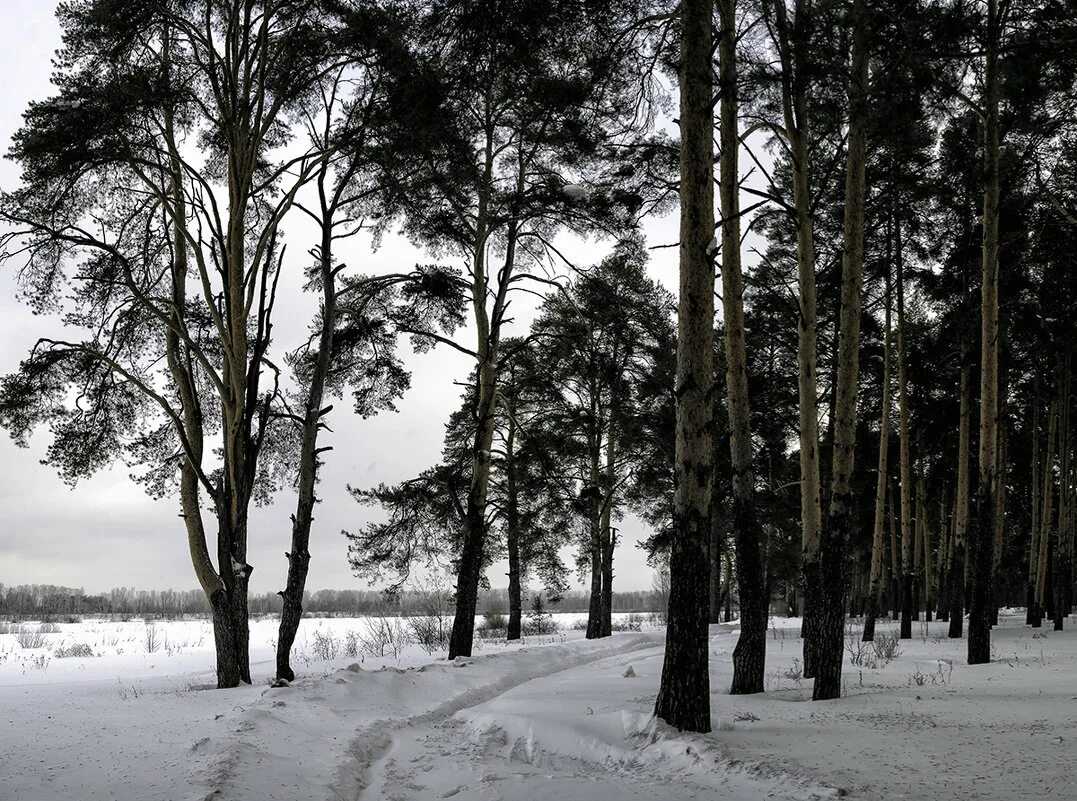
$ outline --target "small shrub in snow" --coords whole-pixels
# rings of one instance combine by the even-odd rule
[[[73,643],[69,645],[61,645],[55,649],[53,654],[55,658],[89,658],[94,656],[94,652],[88,644],[82,643]]]
[[[898,632],[894,631],[876,633],[871,643],[876,659],[884,665],[898,657],[901,653],[900,640]]]
[[[643,616],[636,613],[632,613],[621,619],[614,619],[611,625],[612,631],[633,631],[638,632],[642,630],[642,626],[644,621]]]
[[[58,624],[51,622],[45,622],[39,625],[39,629],[42,634],[55,634],[61,632],[60,626]]]
[[[383,657],[387,656],[398,657],[407,643],[407,634],[399,618],[391,617],[377,617],[369,619],[367,631],[358,635],[360,649],[363,653],[376,657]]]
[[[498,631],[507,629],[507,618],[501,610],[493,610],[487,612],[484,616],[484,626],[487,631]]]
[[[782,675],[786,678],[798,684],[800,683],[803,677],[803,670],[801,662],[799,658],[794,657],[792,661],[792,665],[784,671]]]
[[[13,632],[17,643],[24,649],[36,649],[45,647],[46,643],[44,635],[39,628],[32,628],[28,626],[20,626],[17,630]]]
[[[319,629],[312,634],[311,652],[314,659],[320,661],[326,661],[335,659],[341,654],[341,640],[330,633],[326,633]]]
[[[850,656],[851,665],[873,669],[878,668],[878,663],[872,652],[872,642],[863,642],[859,634],[852,632],[846,634],[846,649]]]
[[[147,623],[144,630],[143,643],[147,653],[155,653],[163,647],[165,643],[163,635],[157,629],[154,623]]]
[[[429,615],[418,617],[408,618],[408,625],[413,639],[428,653],[447,649],[451,632],[451,628],[444,617],[439,615]]]
[[[545,610],[545,605],[541,594],[537,594],[534,599],[532,609],[522,627],[524,635],[548,635],[559,631],[559,626]]]
[[[350,630],[346,632],[344,639],[343,655],[347,657],[355,658],[360,655],[360,645],[359,634],[354,630]]]

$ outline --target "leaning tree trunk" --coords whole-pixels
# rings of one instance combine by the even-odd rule
[[[976,512],[968,536],[970,552],[968,658],[969,665],[991,662],[989,616],[991,595],[992,539],[996,511],[994,502],[997,465],[998,395],[998,290],[999,267],[998,254],[999,224],[999,153],[1000,147],[998,54],[1001,22],[997,0],[988,0],[984,82],[984,192],[981,303],[981,361],[979,471]]]
[[[855,458],[859,364],[864,212],[869,19],[866,0],[855,0],[851,11],[853,28],[850,83],[848,90],[850,107],[847,157],[842,268],[842,291],[835,406],[831,489],[827,521],[822,533],[819,562],[820,566],[819,604],[817,610],[817,628],[819,641],[813,699],[824,700],[841,697],[841,667],[844,653],[845,579],[846,550],[854,535],[856,526],[852,495],[852,480]]]
[[[679,73],[680,95],[680,290],[679,294],[676,392],[674,524],[671,534],[670,563],[671,582],[664,661],[654,714],[676,729],[704,732],[711,730],[707,604],[708,577],[707,552],[711,520],[713,382],[714,270],[710,245],[714,229],[713,186],[713,154],[712,3],[707,0],[682,0],[680,11],[682,29]]]
[[[902,557],[900,639],[912,639],[913,599],[913,574],[914,568],[912,514],[912,494],[911,461],[909,445],[909,411],[907,394],[904,297],[904,271],[900,220],[895,220],[897,275],[897,341],[899,424],[900,494]]]
[[[881,412],[875,506],[873,528],[873,541],[870,578],[866,612],[862,640],[866,642],[873,641],[882,581],[884,539],[887,493],[888,454],[890,430],[890,350],[891,316],[889,264],[887,263],[885,285],[885,315]],[[896,543],[893,550],[896,557]]]
[[[316,496],[315,490],[322,449],[318,448],[318,436],[322,425],[321,420],[332,407],[323,408],[324,391],[331,364],[336,314],[336,287],[332,253],[334,224],[331,211],[322,192],[322,210],[321,239],[318,250],[322,298],[321,328],[303,416],[299,460],[297,506],[292,518],[291,548],[287,554],[288,568],[285,590],[281,591],[282,607],[276,652],[276,680],[293,681],[296,676],[290,665],[290,654],[302,616],[302,602],[310,563],[309,542]],[[321,176],[323,183],[328,172],[324,167]]]
[[[737,579],[741,612],[740,634],[733,653],[733,675],[730,692],[734,694],[758,693],[764,691],[764,677],[768,604],[764,595],[763,530],[756,510],[746,352],[743,295],[744,288],[740,254],[739,179],[738,156],[739,145],[736,52],[736,0],[719,0],[720,192],[723,319],[733,492],[733,530],[737,559]]]

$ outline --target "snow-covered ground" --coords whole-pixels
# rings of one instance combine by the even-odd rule
[[[213,691],[211,637],[205,621],[157,623],[153,635],[161,640],[151,653],[143,622],[61,624],[41,648],[21,648],[11,632],[0,636],[0,801],[123,801],[437,799],[804,799],[846,795],[868,799],[1026,799],[1077,798],[1077,633],[1026,630],[1019,615],[1006,615],[994,634],[995,662],[985,666],[964,665],[964,642],[945,639],[946,623],[914,624],[914,635],[890,662],[852,644],[846,656],[845,697],[834,702],[810,703],[810,682],[799,677],[799,621],[775,619],[768,642],[767,692],[756,696],[728,696],[736,624],[712,627],[713,734],[702,736],[672,732],[650,720],[661,668],[663,631],[649,627],[590,643],[561,616],[562,632],[513,646],[486,642],[473,659],[449,663],[412,644],[380,656],[320,658],[347,647],[349,631],[369,638],[370,620],[303,620],[295,664],[302,677],[289,688],[269,688],[275,620],[252,624],[253,687]],[[85,643],[96,656],[64,658],[51,656],[61,644]]]

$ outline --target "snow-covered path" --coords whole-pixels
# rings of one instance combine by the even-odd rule
[[[96,624],[95,653],[113,647],[115,653],[33,667],[34,651],[0,647],[0,801],[418,801],[443,797],[490,801],[659,798],[802,799],[837,793],[871,801],[1077,799],[1077,619],[1071,618],[1064,633],[1024,628],[1020,615],[1007,615],[993,633],[993,663],[972,667],[965,664],[965,641],[946,639],[946,623],[918,624],[892,661],[874,659],[869,648],[852,664],[860,632],[848,632],[843,699],[811,703],[811,682],[800,677],[799,621],[774,619],[767,641],[766,692],[752,696],[728,696],[737,624],[711,628],[712,734],[682,735],[649,723],[659,681],[664,631],[625,632],[607,640],[583,641],[575,630],[521,644],[485,644],[473,659],[452,663],[415,649],[381,659],[304,662],[305,675],[290,688],[268,688],[268,644],[259,646],[256,684],[229,691],[204,690],[211,653],[200,634],[180,650],[140,653],[132,636],[111,647],[111,624]],[[359,621],[310,621],[312,629],[345,631]],[[184,630],[203,625],[190,623],[169,628],[170,643],[188,642]],[[93,632],[85,625],[50,637],[84,640]],[[879,633],[892,631],[894,623],[880,622]]]
[[[661,668],[663,647],[655,646],[600,660],[531,680],[442,721],[396,731],[386,754],[366,768],[362,801],[419,801],[436,798],[454,798],[460,801],[489,801],[493,799],[620,801],[627,799],[683,799],[718,798],[738,801],[832,797],[833,791],[796,780],[780,771],[747,770],[728,761],[712,738],[682,736],[648,726]]]

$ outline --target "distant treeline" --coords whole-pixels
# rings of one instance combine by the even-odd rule
[[[168,618],[208,615],[211,610],[202,590],[143,590],[121,587],[98,594],[88,593],[81,588],[37,584],[8,586],[0,584],[0,617],[40,619],[104,615],[127,617],[153,617]],[[325,590],[304,593],[304,614],[312,616],[354,616],[395,614],[452,615],[452,600],[450,592],[435,590],[408,590],[391,597],[378,590]],[[612,612],[657,612],[660,604],[654,591],[630,591],[613,594]],[[584,591],[571,591],[555,603],[543,598],[544,607],[550,612],[587,612],[589,596]],[[251,615],[278,615],[281,610],[282,599],[277,593],[251,594],[249,607]],[[479,612],[508,610],[507,589],[495,589],[480,594]],[[533,607],[535,592],[525,597],[525,611]]]

